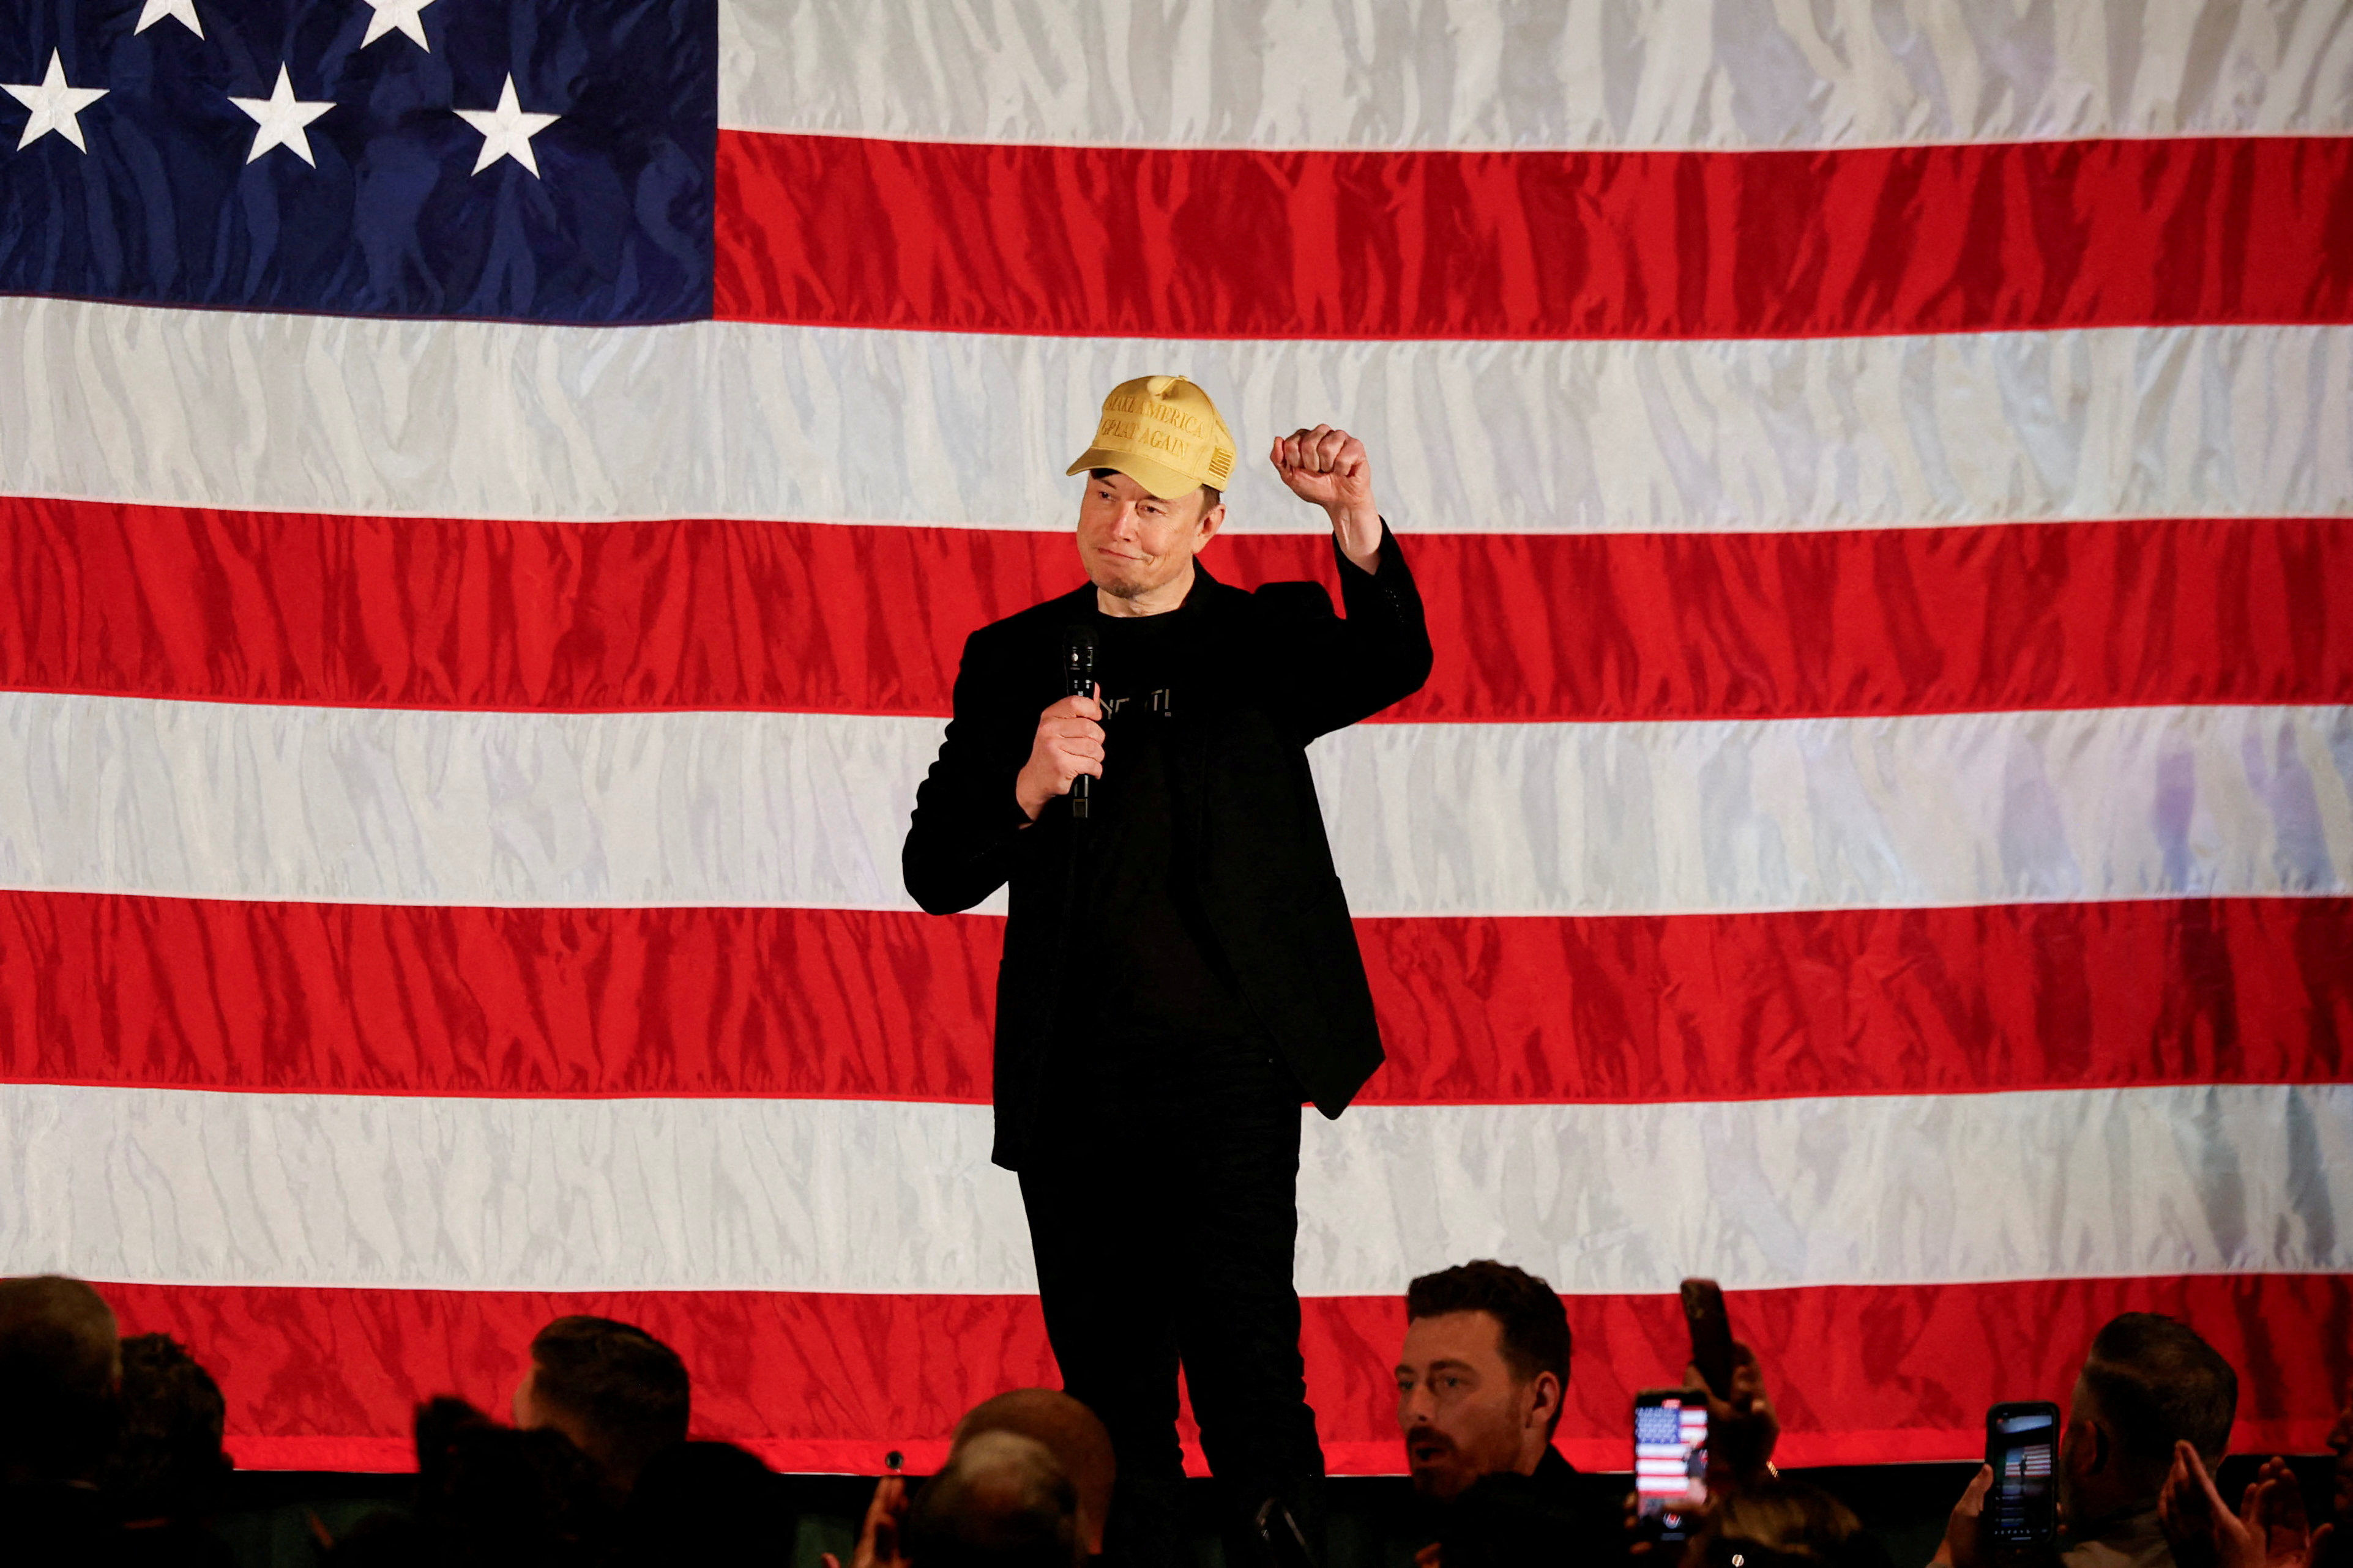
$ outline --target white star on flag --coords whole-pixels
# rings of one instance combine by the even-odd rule
[[[32,112],[17,145],[20,150],[53,131],[86,154],[88,149],[77,118],[79,112],[107,94],[107,89],[74,88],[67,84],[58,52],[53,48],[44,80],[38,84],[0,84],[0,90],[5,90]]]
[[[430,49],[421,21],[421,11],[435,0],[364,0],[374,10],[361,45],[364,48],[392,31],[397,30],[411,37],[421,48]]]
[[[316,166],[304,128],[334,106],[332,101],[300,101],[294,98],[286,65],[282,64],[271,98],[265,100],[231,97],[230,101],[257,122],[259,128],[246,163],[249,163],[275,146],[285,146],[312,167]]]
[[[472,173],[479,174],[502,157],[512,157],[537,177],[539,174],[530,139],[562,117],[556,114],[522,111],[520,108],[512,73],[505,78],[498,106],[493,110],[453,110],[485,137]]]
[[[141,15],[133,28],[134,34],[142,33],[160,20],[169,18],[180,21],[199,38],[203,37],[203,29],[195,8],[195,0],[145,0]]]

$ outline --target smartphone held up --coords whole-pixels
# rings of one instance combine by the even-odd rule
[[[1695,1278],[1681,1281],[1680,1300],[1691,1340],[1692,1362],[1706,1385],[1705,1389],[1650,1390],[1637,1394],[1634,1412],[1634,1469],[1638,1530],[1646,1537],[1665,1542],[1687,1540],[1707,1501],[1709,1424],[1708,1397],[1725,1398],[1730,1391],[1733,1343],[1722,1292],[1714,1280]]]
[[[1721,1289],[1714,1279],[1690,1278],[1680,1282],[1680,1298],[1691,1340],[1693,1364],[1697,1367],[1710,1393],[1720,1401],[1731,1398],[1735,1350],[1727,1311]]]
[[[1665,1542],[1687,1540],[1707,1499],[1706,1483],[1708,1414],[1704,1400],[1692,1398],[1685,1390],[1647,1390],[1637,1394],[1634,1410],[1634,1475],[1638,1526],[1646,1537]]]
[[[1984,1527],[1996,1546],[2009,1548],[2049,1544],[2057,1534],[2055,1473],[2061,1415],[2056,1405],[2045,1401],[1996,1404],[1988,1411],[1986,1461],[1993,1471],[1993,1483],[1983,1508]]]

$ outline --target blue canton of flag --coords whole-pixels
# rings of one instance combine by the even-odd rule
[[[1675,1408],[1643,1405],[1636,1408],[1636,1442],[1640,1444],[1681,1447],[1683,1436],[1679,1412]]]
[[[0,0],[0,292],[263,310],[586,322],[675,321],[710,315],[716,110],[716,0]]]

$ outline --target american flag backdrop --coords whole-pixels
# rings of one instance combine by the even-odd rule
[[[1989,1400],[2061,1397],[2094,1326],[2128,1306],[2184,1315],[2241,1369],[2242,1447],[2317,1448],[2353,1339],[2353,14],[2326,0],[0,0],[0,1272],[64,1269],[100,1282],[132,1329],[179,1334],[220,1376],[243,1464],[405,1467],[411,1403],[446,1390],[501,1407],[532,1331],[563,1310],[610,1312],[670,1340],[696,1374],[696,1426],[795,1469],[923,1468],[965,1405],[1007,1385],[1053,1382],[1014,1178],[987,1165],[989,1015],[1002,908],[927,919],[901,889],[897,848],[970,629],[1079,583],[1069,462],[1118,380],[1185,373],[1220,400],[1246,458],[1211,570],[1240,583],[1331,574],[1323,526],[1259,465],[1271,436],[1326,418],[1358,433],[1430,605],[1439,663],[1418,697],[1316,747],[1317,779],[1391,1055],[1355,1110],[1304,1127],[1299,1261],[1311,1394],[1335,1471],[1400,1470],[1389,1377],[1410,1276],[1479,1255],[1523,1263],[1567,1294],[1577,1347],[1561,1446],[1580,1465],[1629,1468],[1631,1393],[1681,1369],[1677,1278],[1713,1273],[1769,1364],[1797,1464],[1973,1456]]]

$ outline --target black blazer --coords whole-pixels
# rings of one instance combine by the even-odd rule
[[[1384,1058],[1363,968],[1304,752],[1312,739],[1364,719],[1419,689],[1433,661],[1420,600],[1396,540],[1384,529],[1377,571],[1368,574],[1337,553],[1347,618],[1335,617],[1327,591],[1313,582],[1268,584],[1251,594],[1219,583],[1197,564],[1197,584],[1178,612],[1210,623],[1211,664],[1187,687],[1185,737],[1167,755],[1181,863],[1192,868],[1199,905],[1246,1004],[1319,1110],[1335,1118]],[[977,630],[967,640],[954,693],[954,718],[918,796],[902,860],[908,892],[935,915],[967,910],[1009,881],[1009,917],[998,981],[995,1049],[996,1163],[1018,1170],[1033,1137],[1063,976],[1071,829],[1067,801],[1052,801],[1033,826],[1015,800],[1015,779],[1029,755],[1039,714],[1063,695],[1063,633],[1093,605],[1092,584]]]

